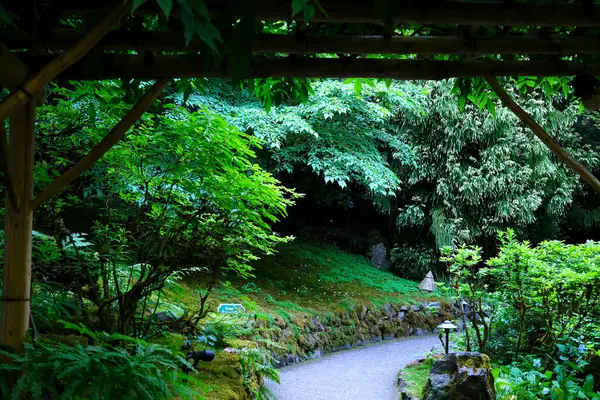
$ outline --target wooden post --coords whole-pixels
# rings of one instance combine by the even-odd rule
[[[22,351],[29,321],[31,284],[32,219],[33,213],[31,202],[33,195],[34,143],[35,107],[34,101],[28,101],[25,106],[18,108],[10,119],[10,149],[8,162],[14,174],[14,185],[16,193],[21,200],[19,210],[15,209],[10,201],[6,201],[3,285],[3,290],[1,302],[2,310],[2,320],[0,326],[0,343],[11,347],[18,351]]]

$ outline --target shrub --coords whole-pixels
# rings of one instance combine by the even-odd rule
[[[176,395],[191,399],[193,394],[184,380],[196,380],[180,372],[180,366],[186,362],[167,349],[159,346],[117,335],[97,334],[80,327],[96,344],[83,347],[79,342],[72,346],[62,343],[47,340],[26,344],[26,352],[22,355],[0,350],[0,355],[12,358],[12,362],[0,364],[0,371],[4,372],[12,370],[20,371],[21,375],[14,387],[9,391],[5,381],[0,381],[0,386],[3,399],[20,399],[30,397],[34,399],[42,399],[49,395],[54,399],[81,399],[106,400],[119,398],[152,400],[171,399]],[[125,347],[112,346],[106,342],[116,340],[127,341]]]
[[[501,245],[498,255],[484,263],[481,257],[481,249],[476,247],[462,247],[455,251],[444,249],[445,255],[442,260],[450,263],[450,272],[453,278],[452,286],[457,297],[465,298],[475,312],[469,314],[471,326],[476,333],[479,351],[490,350],[507,360],[518,361],[521,353],[543,353],[549,358],[555,355],[560,341],[579,336],[589,337],[593,320],[600,312],[600,242],[590,242],[575,245],[554,241],[544,242],[533,248],[529,242],[518,242],[513,231],[509,230],[498,235]]]

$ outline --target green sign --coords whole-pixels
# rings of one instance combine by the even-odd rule
[[[241,305],[243,304],[220,304],[216,310],[220,313],[230,314],[239,313],[245,313],[245,308]]]

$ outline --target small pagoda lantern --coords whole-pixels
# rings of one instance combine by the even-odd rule
[[[426,276],[421,282],[418,287],[422,290],[433,292],[436,288],[436,283],[434,279],[433,275],[431,271],[429,271]]]

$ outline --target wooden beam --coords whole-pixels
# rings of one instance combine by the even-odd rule
[[[3,43],[0,43],[0,84],[10,90],[15,90],[17,86],[21,85],[26,79],[28,72],[27,66],[20,61],[15,55],[11,53],[7,46]]]
[[[531,36],[479,37],[468,38],[456,36],[446,37],[441,36],[401,37],[363,36],[299,36],[266,34],[255,36],[252,50],[256,53],[283,53],[296,54],[319,53],[348,54],[462,54],[475,55],[498,54],[542,54],[553,55],[600,54],[600,39],[595,37],[578,37],[556,36],[545,38]],[[108,33],[98,44],[97,49],[123,51],[129,50],[150,51],[197,52],[203,49],[202,44],[198,39],[193,40],[189,45],[185,43],[183,32],[127,32],[116,31]],[[27,49],[34,42],[35,48],[41,50],[62,50],[70,47],[82,36],[75,32],[57,32],[57,34],[31,39],[21,35],[2,38],[12,49]]]
[[[561,61],[440,61],[385,59],[298,58],[290,57],[267,57],[253,59],[247,76],[252,78],[265,77],[345,78],[352,77],[387,78],[402,80],[438,80],[459,77],[486,76],[568,76],[585,73],[600,77],[600,63],[584,63]],[[226,77],[230,74],[226,68],[208,69],[202,58],[185,55],[158,56],[152,59],[137,55],[119,55],[109,54],[100,59],[84,60],[61,73],[58,78],[73,80],[92,80],[126,78],[148,79],[165,78]],[[40,57],[37,62],[43,65],[46,58]]]
[[[9,97],[0,103],[0,120],[4,119],[11,114],[12,111],[26,104],[33,96],[42,91],[46,84],[56,77],[60,73],[83,57],[108,31],[112,29],[117,22],[124,16],[131,11],[132,5],[131,0],[119,3],[108,15],[90,30],[72,47],[53,59],[39,71],[21,87],[17,90],[12,92]]]
[[[502,101],[525,125],[529,127],[538,138],[564,163],[575,172],[597,192],[600,193],[600,182],[585,166],[575,159],[555,140],[524,110],[519,106],[501,86],[495,77],[488,76],[485,79]]]
[[[469,2],[420,0],[422,1],[389,1],[389,10],[396,24],[442,24],[527,26],[600,27],[600,6],[594,4],[574,3],[537,4],[498,2]],[[382,16],[376,12],[374,1],[356,0],[319,0],[327,15],[317,11],[311,22],[382,23]],[[303,20],[302,13],[292,18],[290,1],[272,0],[254,0],[254,9],[257,19],[271,21]],[[52,5],[66,15],[96,13],[113,3],[109,1],[99,3],[95,0],[57,0]],[[226,15],[240,17],[247,0],[206,0],[208,10],[213,16]],[[159,14],[160,10],[155,3],[147,3],[137,10],[137,14]],[[177,6],[173,11],[173,15],[178,16]]]
[[[92,166],[109,150],[120,140],[124,137],[126,133],[139,119],[148,109],[156,99],[169,81],[168,79],[159,79],[153,86],[107,135],[84,157],[67,171],[57,178],[36,197],[33,201],[33,209],[37,208],[46,201],[59,193],[71,182],[82,174]]]
[[[33,210],[31,206],[33,191],[34,148],[35,105],[33,100],[17,110],[10,119],[10,145],[9,162],[14,172],[14,182],[16,191],[22,200],[20,209],[16,210],[7,201],[4,230],[5,234],[4,251],[3,288],[1,303],[0,344],[9,346],[18,351],[22,351],[29,322],[31,283],[31,262]]]

